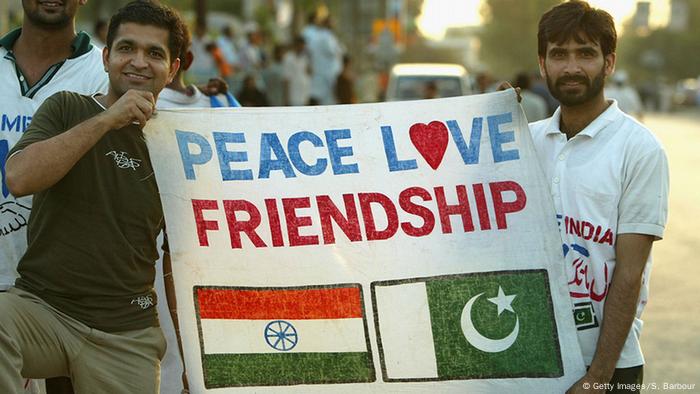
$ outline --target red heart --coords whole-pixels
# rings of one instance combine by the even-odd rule
[[[444,123],[437,121],[433,121],[428,124],[418,123],[411,126],[409,130],[410,138],[413,144],[426,161],[434,170],[438,168],[444,156],[448,142],[448,132]]]

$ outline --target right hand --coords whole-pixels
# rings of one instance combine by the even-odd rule
[[[147,121],[151,117],[155,110],[155,99],[152,93],[148,91],[130,89],[123,95],[112,105],[108,108],[104,114],[110,121],[111,129],[119,129],[133,123],[138,123],[141,129],[144,127]]]

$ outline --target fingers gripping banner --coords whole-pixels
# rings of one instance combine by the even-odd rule
[[[562,392],[584,373],[571,313],[559,234],[548,188],[538,166],[526,122],[512,90],[486,95],[422,101],[343,106],[160,111],[145,129],[165,212],[188,376],[192,392],[402,392]]]

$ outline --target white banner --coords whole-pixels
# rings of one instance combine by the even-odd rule
[[[189,384],[193,393],[242,391],[317,393],[374,392],[562,392],[585,372],[572,319],[559,233],[548,189],[536,159],[525,119],[512,90],[485,95],[434,100],[341,106],[196,110],[160,110],[145,131],[165,211]]]

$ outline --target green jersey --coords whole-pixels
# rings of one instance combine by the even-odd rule
[[[75,165],[58,183],[34,195],[34,203],[28,226],[28,249],[19,262],[17,287],[35,294],[59,310],[91,327],[108,332],[126,331],[158,325],[155,305],[156,297],[153,286],[157,257],[156,237],[163,228],[163,214],[155,178],[141,130],[134,124],[121,129],[108,131]],[[38,110],[25,134],[10,152],[10,156],[32,144],[56,136],[105,110],[93,97],[62,91],[47,99]]]

